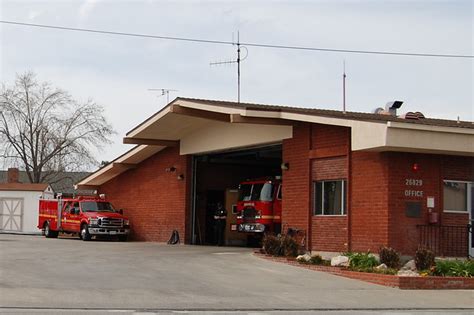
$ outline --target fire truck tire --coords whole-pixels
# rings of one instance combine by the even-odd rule
[[[84,224],[81,226],[80,237],[83,241],[90,241],[91,239],[91,234],[90,236],[88,229],[88,225],[86,224]]]
[[[46,222],[44,226],[44,234],[46,238],[57,238],[59,233],[57,232],[59,231],[52,231],[48,222]]]

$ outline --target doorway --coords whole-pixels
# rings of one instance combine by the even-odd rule
[[[282,147],[280,143],[271,145],[199,155],[193,157],[193,182],[192,193],[191,238],[192,244],[203,245],[212,245],[216,244],[214,213],[217,203],[221,202],[225,206],[227,213],[225,236],[225,244],[229,246],[246,246],[248,237],[237,231],[235,222],[237,217],[234,207],[237,201],[239,184],[244,181],[254,179],[281,176]]]

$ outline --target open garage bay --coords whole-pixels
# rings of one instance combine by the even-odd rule
[[[403,291],[267,261],[253,256],[252,250],[244,248],[225,248],[202,246],[173,246],[153,243],[100,241],[84,242],[77,239],[47,239],[37,236],[0,234],[0,300],[1,310],[30,309],[120,310],[241,310],[328,310],[332,309],[365,310],[383,309],[388,310],[441,309],[464,310],[473,307],[473,291]]]

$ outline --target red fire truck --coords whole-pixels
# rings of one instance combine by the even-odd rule
[[[60,231],[71,234],[78,234],[81,239],[88,242],[94,236],[117,236],[120,241],[126,241],[130,230],[129,224],[129,220],[123,216],[121,210],[115,210],[110,202],[106,200],[104,194],[99,197],[80,197],[69,199],[64,199],[60,198],[56,199],[39,201],[39,209],[38,228],[42,230],[46,238],[57,238]]]
[[[245,181],[239,185],[239,196],[237,206],[237,223],[239,232],[250,233],[258,233],[269,232],[280,233],[281,231],[282,187],[280,177],[268,178]]]

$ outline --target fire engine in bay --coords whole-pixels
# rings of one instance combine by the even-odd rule
[[[258,179],[241,182],[239,186],[239,196],[237,204],[237,224],[239,232],[259,234],[265,232],[270,232],[279,233],[281,232],[282,186],[280,177],[270,178]]]
[[[126,241],[130,232],[129,220],[123,216],[121,210],[115,210],[111,203],[106,200],[104,194],[98,197],[86,196],[67,199],[59,197],[58,199],[44,200],[39,200],[39,209],[38,228],[42,230],[46,238],[56,238],[60,232],[71,234],[78,234],[81,239],[88,242],[94,236],[117,236],[120,241]]]

